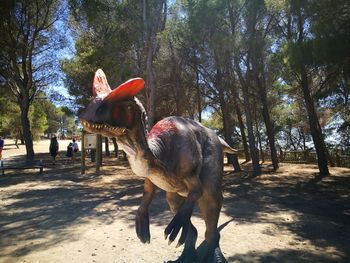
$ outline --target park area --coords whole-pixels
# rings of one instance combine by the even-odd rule
[[[146,262],[209,263],[350,262],[350,0],[310,0],[306,1],[254,0],[93,0],[19,0],[0,3],[0,263],[68,262],[131,263]]]
[[[60,151],[56,165],[52,165],[48,154],[49,140],[33,143],[37,158],[43,159],[44,171],[40,175],[37,170],[7,171],[0,179],[0,262],[160,262],[177,259],[183,248],[175,248],[175,244],[168,246],[163,233],[172,216],[167,205],[164,192],[159,189],[150,208],[150,216],[151,244],[144,245],[138,239],[135,232],[135,212],[141,201],[143,180],[133,174],[127,162],[111,158],[104,158],[104,164],[98,174],[91,163],[87,160],[88,169],[85,174],[81,174],[80,161],[76,160],[73,164],[66,162],[65,151]],[[224,182],[224,204],[220,215],[219,226],[221,237],[220,245],[227,262],[350,262],[350,168],[330,167],[331,176],[318,177],[318,166],[309,164],[291,164],[281,163],[278,172],[271,172],[267,163],[262,164],[263,173],[259,176],[253,177],[250,172],[250,164],[246,163],[241,165],[245,172],[233,173],[230,166],[225,165]],[[3,155],[5,159],[25,158],[25,148],[20,144],[19,149],[5,141]],[[205,226],[196,209],[192,219],[200,234],[196,244],[199,254],[203,243]],[[60,141],[60,149],[64,149],[68,141]]]

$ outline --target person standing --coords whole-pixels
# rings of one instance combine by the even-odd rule
[[[77,145],[76,139],[73,139],[73,145],[72,143],[74,153],[78,152],[79,148],[78,143]]]
[[[68,157],[67,164],[69,159],[72,163],[73,161],[73,144],[71,141],[67,147],[66,157]]]
[[[0,137],[0,160],[2,160],[2,152],[4,145],[4,141],[1,135]]]
[[[59,148],[59,146],[56,135],[51,138],[50,145],[49,149],[52,160],[53,165],[55,165],[55,159],[57,155]]]
[[[72,147],[73,149],[73,155],[72,160],[74,161],[75,160],[75,156],[78,151],[79,151],[79,147],[76,141],[76,139],[73,139]]]

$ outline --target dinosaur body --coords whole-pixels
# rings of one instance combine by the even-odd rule
[[[192,120],[180,117],[168,117],[158,122],[148,134],[146,127],[147,117],[142,105],[134,96],[143,86],[143,79],[133,79],[123,84],[113,91],[109,87],[103,71],[98,70],[95,75],[93,86],[95,97],[81,117],[81,121],[85,129],[91,132],[110,137],[116,137],[128,157],[131,167],[135,174],[145,178],[142,202],[136,214],[136,231],[140,240],[145,243],[150,242],[148,209],[157,188],[163,189],[166,193],[168,203],[175,216],[165,230],[165,237],[169,239],[169,243],[173,242],[181,231],[178,241],[178,245],[186,244],[184,250],[177,262],[194,262],[198,260],[195,249],[197,231],[190,220],[194,206],[198,204],[206,224],[206,231],[205,236],[207,247],[203,262],[219,262],[224,260],[219,248],[219,234],[217,226],[222,203],[222,195],[223,151],[234,152],[231,148],[211,130]]]

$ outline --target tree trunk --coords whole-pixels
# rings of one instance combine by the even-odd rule
[[[197,66],[197,62],[195,63],[196,77],[196,88],[197,104],[198,120],[200,122],[202,122],[202,106],[201,99],[202,99],[200,86],[199,85],[199,74]]]
[[[261,136],[259,129],[259,125],[256,112],[256,109],[254,109],[254,115],[256,131],[257,143],[257,147],[260,151],[260,155],[262,163],[264,163],[265,162],[263,150]],[[253,102],[254,100],[254,105],[258,105],[257,104],[255,100],[254,98]]]
[[[250,156],[249,149],[247,141],[247,138],[245,132],[245,127],[243,122],[242,115],[240,108],[237,104],[235,107],[236,114],[238,119],[240,131],[241,133],[242,142],[244,150],[245,156],[245,160],[246,162],[250,161]]]
[[[257,176],[261,174],[261,169],[259,163],[259,155],[257,150],[255,146],[255,139],[253,127],[253,123],[251,114],[249,98],[248,88],[247,84],[246,84],[241,71],[238,58],[235,58],[234,60],[236,71],[238,75],[241,84],[243,95],[243,104],[245,112],[248,134],[248,138],[250,151],[253,167],[253,173],[256,177]]]
[[[264,42],[262,37],[258,35],[260,34],[253,29],[252,34],[254,36],[251,41],[253,53],[252,61],[255,81],[259,91],[259,95],[260,101],[262,105],[262,114],[266,129],[272,162],[274,171],[278,170],[278,161],[277,152],[275,144],[275,138],[273,125],[271,121],[269,112],[267,94],[265,73],[264,64],[263,46],[258,41]],[[262,156],[263,160],[265,158]]]
[[[142,5],[143,10],[142,17],[143,15],[144,34],[146,57],[146,88],[148,120],[148,129],[150,130],[154,124],[155,120],[155,96],[156,84],[154,71],[153,66],[153,62],[157,47],[157,34],[163,30],[165,26],[167,13],[167,0],[158,1],[154,1],[142,0],[143,7]]]
[[[259,155],[257,150],[255,146],[255,139],[252,120],[250,109],[249,98],[247,87],[244,85],[242,85],[243,94],[244,102],[244,106],[246,118],[248,133],[248,139],[249,143],[250,151],[253,167],[253,173],[256,177],[257,176],[261,174],[261,169],[259,163]]]
[[[108,156],[110,156],[109,143],[109,138],[107,137],[105,137],[105,150],[106,156],[110,157]]]
[[[149,130],[153,127],[155,120],[155,85],[153,71],[153,52],[152,41],[150,37],[147,41],[146,47],[147,51],[146,69],[147,75],[146,79],[146,83],[147,91],[146,89],[147,99],[147,108],[148,122],[148,126]]]
[[[225,139],[227,143],[231,146],[233,146],[233,141],[231,136],[232,128],[232,124],[229,118],[226,101],[225,102],[224,85],[222,79],[223,75],[221,70],[217,69],[215,85],[219,93],[219,100],[220,108],[222,113],[223,125],[223,130]],[[238,160],[237,155],[232,155],[230,158],[227,154],[229,160],[232,164],[234,166],[235,172],[237,172],[241,171],[241,169]]]
[[[270,152],[274,171],[275,171],[279,168],[277,152],[275,144],[275,137],[273,125],[271,121],[271,120],[268,108],[267,93],[265,86],[259,79],[257,79],[257,83],[259,88],[260,94],[260,98],[262,105],[262,114],[264,121],[269,144]]]
[[[19,132],[21,144],[22,145],[26,144],[25,143],[23,134],[22,129],[23,128],[20,128],[20,132]]]
[[[116,139],[117,138],[112,138],[112,140],[114,148],[114,153],[116,158],[120,157],[118,155],[119,148],[118,147],[118,145]]]
[[[146,61],[146,93],[147,103],[148,125],[148,129],[150,130],[154,124],[155,106],[155,86],[154,79],[153,64],[154,44],[153,38],[151,32],[151,23],[149,15],[150,13],[150,8],[149,4],[147,0],[143,0],[143,21],[145,33],[145,39]]]
[[[234,143],[231,136],[232,127],[232,123],[230,122],[229,117],[227,111],[227,105],[224,99],[222,92],[220,92],[220,106],[222,113],[223,122],[223,126],[224,136],[227,143],[232,147]],[[242,171],[236,154],[232,155],[227,154],[227,159],[233,166],[236,172]]]
[[[26,103],[24,100],[21,105],[21,121],[23,133],[23,138],[25,142],[26,150],[26,158],[29,162],[30,161],[34,160],[35,154],[34,155],[33,142],[32,135],[30,127],[30,122],[28,116],[29,107],[29,103]]]
[[[313,99],[310,92],[308,76],[307,75],[306,65],[303,54],[305,52],[303,48],[304,36],[304,26],[305,22],[302,15],[301,6],[297,9],[298,27],[298,43],[301,50],[301,61],[299,71],[300,69],[300,76],[301,80],[300,82],[306,106],[310,128],[311,133],[315,147],[316,151],[319,170],[321,176],[329,175],[327,155],[328,155],[323,136],[321,127],[320,126]]]
[[[245,156],[245,160],[246,162],[250,161],[250,157],[248,145],[246,136],[245,131],[245,127],[243,122],[241,109],[238,103],[238,95],[236,91],[235,92],[233,87],[233,96],[234,106],[235,110],[239,125],[239,127],[241,134],[242,142],[244,150]]]
[[[315,147],[317,155],[318,167],[319,167],[320,175],[329,175],[328,165],[327,150],[325,145],[321,127],[320,126],[316,112],[313,100],[310,93],[308,79],[306,71],[304,64],[301,68],[301,86],[303,93],[308,114],[308,117],[310,128],[311,133]]]

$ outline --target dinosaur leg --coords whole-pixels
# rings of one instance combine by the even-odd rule
[[[168,263],[189,263],[196,262],[197,257],[196,256],[195,246],[198,234],[196,229],[190,221],[189,224],[190,224],[185,241],[179,240],[178,246],[185,242],[185,246],[183,251],[181,255],[177,260],[173,261],[168,261]],[[185,201],[187,199],[175,193],[172,193],[168,192],[166,196],[171,211],[172,211],[175,215]]]
[[[144,182],[144,189],[143,196],[141,204],[136,213],[136,232],[138,237],[141,241],[143,243],[150,243],[149,217],[148,210],[148,208],[154,196],[155,191],[156,187],[150,180],[146,178]]]
[[[166,240],[169,235],[169,244],[174,241],[177,235],[182,228],[181,234],[179,239],[179,243],[182,244],[184,243],[188,232],[191,227],[191,223],[190,219],[193,211],[194,206],[202,194],[202,190],[200,181],[199,181],[198,177],[194,176],[190,176],[190,177],[183,180],[187,187],[188,194],[183,203],[176,213],[174,217],[166,228],[164,232]]]
[[[201,262],[205,262],[209,263],[216,262],[220,263],[227,262],[223,255],[220,249],[219,244],[220,235],[217,226],[221,208],[222,204],[222,196],[221,192],[211,191],[204,191],[203,194],[198,203],[200,209],[203,217],[205,221],[206,227],[205,238],[207,247]]]

